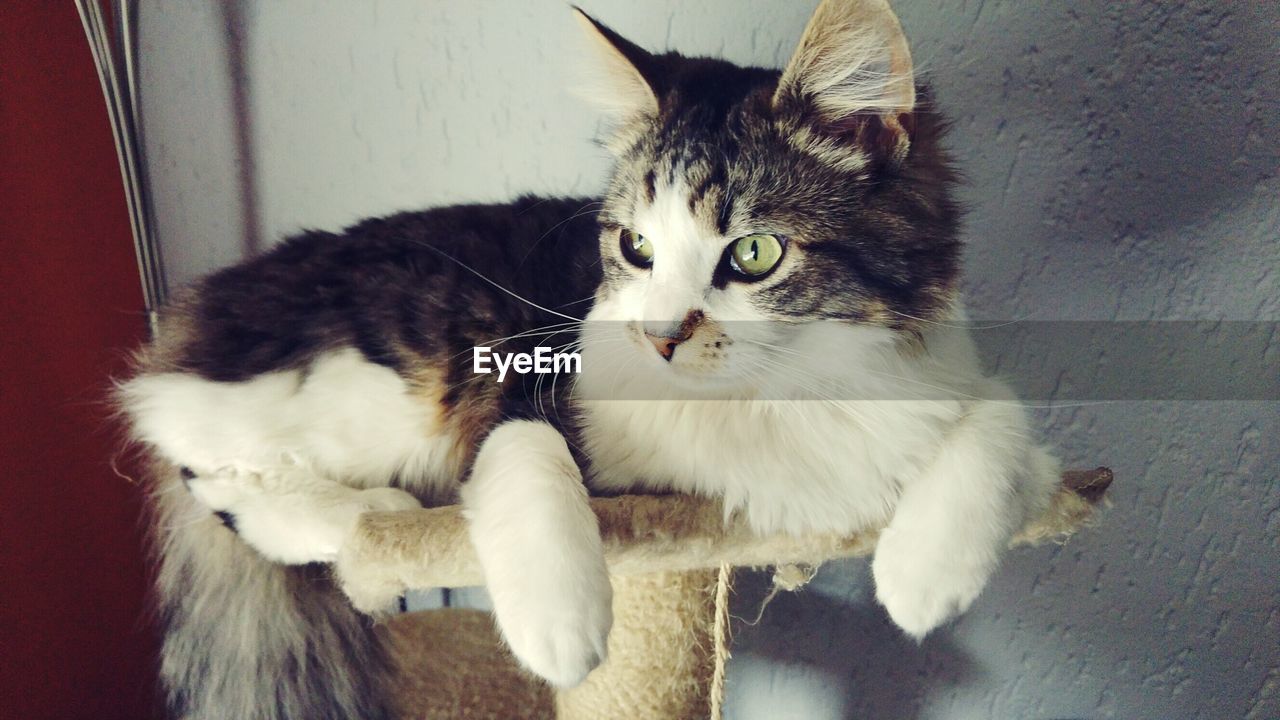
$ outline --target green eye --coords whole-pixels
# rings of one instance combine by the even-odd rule
[[[776,267],[783,256],[784,246],[782,240],[772,234],[753,234],[737,239],[730,247],[729,260],[733,269],[741,275],[748,278],[758,278],[768,273]]]
[[[653,249],[651,243],[642,235],[630,229],[624,229],[620,234],[620,242],[622,253],[627,260],[638,267],[646,268],[652,265],[653,259]]]

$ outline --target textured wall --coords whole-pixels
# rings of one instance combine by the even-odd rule
[[[1120,478],[1105,522],[1068,545],[1016,552],[970,614],[916,646],[897,635],[871,599],[864,563],[827,567],[805,593],[775,599],[758,625],[739,624],[730,690],[732,718],[1278,718],[1280,710],[1280,407],[1264,403],[1130,402],[1064,406],[1040,410],[1046,433],[1072,465],[1110,464]],[[973,316],[998,319],[1280,319],[1280,150],[1280,5],[1268,2],[900,1],[896,4],[918,59],[956,125],[951,143],[967,175],[969,302]],[[145,122],[169,277],[185,280],[300,227],[334,227],[370,214],[440,202],[507,198],[518,192],[591,193],[599,188],[608,160],[590,141],[598,125],[591,111],[565,91],[579,54],[574,25],[560,0],[529,1],[143,2]],[[584,7],[641,44],[776,66],[785,61],[814,2],[750,0],[583,0]],[[754,619],[764,579],[747,578],[738,594],[738,615]]]

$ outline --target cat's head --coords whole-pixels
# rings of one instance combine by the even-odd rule
[[[594,47],[600,80],[588,95],[613,114],[616,127],[606,143],[617,161],[601,210],[603,280],[590,321],[614,325],[625,351],[642,354],[634,366],[655,377],[706,385],[758,382],[789,351],[823,333],[822,344],[884,343],[950,311],[958,275],[957,210],[950,193],[955,179],[938,144],[942,123],[924,102],[898,20],[884,0],[823,0],[784,71],[739,67],[721,60],[649,53],[579,11],[578,16]]]

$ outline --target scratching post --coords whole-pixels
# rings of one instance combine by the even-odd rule
[[[392,651],[397,665],[397,677],[393,687],[399,719],[407,720],[553,720],[555,716],[553,691],[547,685],[520,670],[502,645],[489,613],[477,610],[446,608],[439,610],[401,615],[392,618],[383,629],[390,635]]]
[[[804,564],[816,566],[830,559],[871,554],[879,530],[851,535],[757,536],[737,517],[725,522],[720,502],[683,495],[593,498],[614,586],[614,626],[609,639],[609,659],[578,688],[557,693],[518,670],[483,612],[454,610],[432,611],[396,617],[387,623],[401,671],[398,689],[404,720],[542,718],[564,720],[660,720],[715,717],[719,709],[715,678],[728,652],[723,626],[729,568]],[[356,607],[370,613],[388,609],[407,589],[480,585],[483,579],[459,508],[453,507],[366,514],[335,565],[339,582]],[[1113,478],[1109,469],[1064,472],[1063,483],[1048,509],[1013,538],[1015,546],[1064,539],[1088,522]]]
[[[579,687],[556,694],[557,719],[562,720],[590,720],[606,718],[627,718],[631,720],[659,720],[671,718],[708,718],[710,710],[709,686],[714,667],[712,628],[715,609],[714,598],[717,570],[689,570],[614,577],[614,626],[608,641],[608,659]]]

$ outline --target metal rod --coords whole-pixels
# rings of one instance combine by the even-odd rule
[[[115,43],[111,41],[99,0],[75,0],[100,80],[119,160],[148,320],[154,335],[157,310],[165,300],[166,288],[159,246],[154,229],[154,215],[149,189],[142,132],[137,63],[137,8],[131,0],[112,0],[115,20]]]

